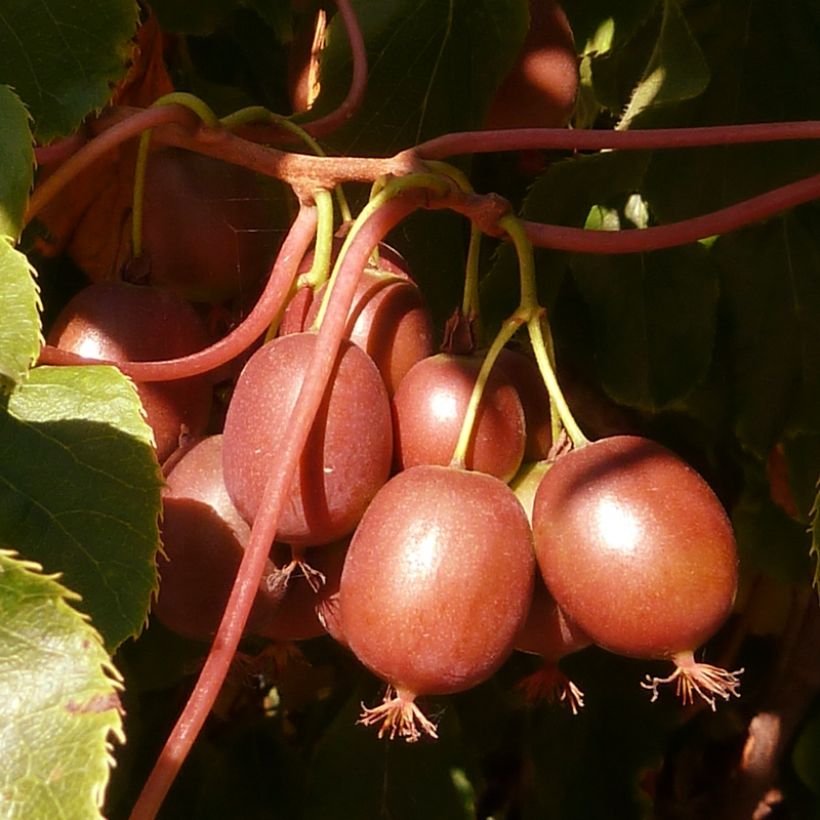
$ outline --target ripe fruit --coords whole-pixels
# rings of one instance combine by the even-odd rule
[[[276,641],[299,641],[317,637],[328,633],[341,642],[341,634],[335,630],[337,620],[334,615],[340,579],[347,549],[347,540],[338,542],[297,552],[303,566],[308,565],[311,572],[321,576],[321,584],[315,585],[312,577],[297,570],[288,573],[283,577],[280,571],[275,570],[266,577],[267,588],[274,595],[280,595],[281,601],[274,617],[267,620],[255,634]],[[275,544],[272,550],[272,559],[279,568],[287,568],[292,556],[291,550],[285,545]]]
[[[352,539],[340,582],[339,599],[342,629],[352,651],[374,673],[390,683],[383,704],[363,712],[362,723],[381,723],[380,733],[417,740],[421,731],[436,737],[435,727],[413,703],[417,695],[453,693],[473,686],[489,677],[511,653],[515,636],[524,619],[531,595],[534,565],[530,528],[524,511],[509,488],[493,476],[440,466],[418,465],[398,474],[381,489],[369,506]]]
[[[713,707],[716,694],[727,699],[739,686],[736,674],[695,662],[693,652],[717,630],[730,613],[737,587],[738,559],[732,527],[721,504],[704,480],[677,456],[655,442],[634,436],[618,436],[592,443],[560,457],[544,477],[535,496],[533,519],[536,556],[545,581],[561,609],[599,646],[619,654],[644,658],[668,658],[676,664],[676,671],[666,679],[650,679],[645,685],[656,693],[658,684],[676,679],[678,692],[686,703],[697,693]]]
[[[169,473],[163,498],[162,539],[164,553],[158,556],[160,587],[153,610],[154,615],[168,628],[185,637],[208,641],[218,627],[251,530],[231,503],[222,478],[222,435],[215,435],[202,440],[192,447]],[[247,633],[266,634],[266,624],[274,622],[283,592],[270,589],[262,582],[246,628]],[[275,567],[270,563],[268,573],[274,573]]]
[[[558,701],[566,704],[575,715],[584,704],[584,693],[563,673],[559,666],[560,659],[592,644],[590,638],[572,622],[558,606],[539,574],[537,574],[531,604],[526,618],[516,638],[515,649],[525,652],[538,655],[544,660],[541,668],[526,677],[517,684],[524,693],[527,700],[534,701],[544,698],[551,702]]]
[[[243,168],[177,148],[165,148],[150,155],[146,171],[143,207],[142,243],[144,262],[136,267],[147,267],[147,282],[172,290],[189,300],[217,302],[238,296],[255,297],[258,283],[269,271],[276,252],[279,234],[275,230],[270,207],[254,174]]]
[[[91,359],[105,359],[111,361],[148,361],[181,357],[206,347],[209,341],[207,333],[198,315],[188,303],[171,293],[157,288],[136,286],[117,282],[100,282],[83,289],[61,310],[48,336],[49,344]],[[154,432],[158,460],[163,461],[176,449],[182,434],[198,437],[204,432],[209,416],[212,398],[212,387],[207,375],[169,382],[136,383],[148,422]]]
[[[420,361],[406,374],[393,398],[396,462],[402,468],[423,464],[449,465],[452,460],[472,390],[482,363],[479,357],[463,356],[441,353]],[[493,368],[482,396],[465,462],[467,468],[494,475],[504,481],[512,479],[521,463],[525,444],[525,425],[523,408],[516,389],[502,371]]]
[[[552,0],[530,0],[530,26],[516,62],[496,92],[485,121],[485,127],[491,129],[537,127],[560,127],[566,125],[572,115],[579,84],[578,66],[572,30],[562,8]]]
[[[389,395],[393,395],[403,377],[415,363],[431,355],[433,347],[433,335],[432,321],[420,290],[408,274],[406,264],[399,254],[387,246],[380,245],[378,267],[366,267],[361,273],[348,316],[345,336],[367,352],[376,364],[385,382]],[[324,284],[314,295],[309,288],[300,289],[290,303],[283,319],[280,332],[287,333],[311,328],[319,313],[326,288]],[[303,262],[301,268],[308,271],[313,258],[310,254]]]
[[[528,355],[510,348],[505,348],[500,353],[495,365],[503,371],[516,388],[524,411],[526,434],[524,461],[534,462],[547,458],[552,444],[550,405],[549,395],[535,360]]]
[[[516,650],[539,655],[543,660],[542,667],[519,682],[518,686],[524,693],[527,700],[534,701],[544,698],[551,702],[558,701],[566,703],[575,715],[583,705],[583,693],[560,669],[559,662],[562,657],[585,648],[592,642],[560,609],[545,584],[539,572],[535,579],[532,599],[526,619],[517,636],[515,646]],[[535,495],[543,477],[552,465],[547,461],[524,464],[510,484],[515,494],[531,521]]]
[[[389,404],[384,384],[372,360],[361,349],[349,342],[343,342],[329,387],[303,451],[277,531],[277,540],[306,546],[329,543],[353,531],[368,503],[389,476],[392,452],[392,437]],[[249,523],[254,520],[268,476],[288,431],[289,419],[318,339],[315,333],[298,333],[276,338],[256,351],[247,363],[238,380],[225,420],[223,461],[226,486],[238,510]]]

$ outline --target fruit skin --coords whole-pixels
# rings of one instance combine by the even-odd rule
[[[566,16],[559,4],[550,0],[530,0],[530,26],[516,62],[497,90],[485,120],[485,129],[541,127],[560,127],[566,125],[572,115],[579,86],[578,64],[572,31]]]
[[[534,462],[547,458],[552,444],[551,416],[549,395],[535,359],[522,352],[506,347],[500,353],[495,365],[505,372],[517,389],[524,413],[526,433],[525,449],[523,458],[525,462]]]
[[[381,373],[390,396],[394,394],[403,377],[418,362],[433,354],[433,331],[431,318],[418,286],[409,279],[373,269],[366,269],[360,276],[354,296],[345,331],[346,337],[367,352]],[[317,292],[307,313],[305,326],[310,328],[319,311],[326,286],[322,286]]]
[[[218,627],[251,531],[231,502],[222,479],[222,435],[215,435],[203,439],[193,446],[169,473],[163,496],[163,513],[161,531],[164,553],[158,556],[160,587],[153,609],[154,616],[175,633],[195,640],[209,640]],[[246,633],[264,634],[276,620],[283,591],[268,591],[263,579],[246,627]],[[270,562],[266,574],[272,573],[276,568]]]
[[[330,543],[353,531],[369,501],[389,477],[392,454],[392,433],[389,404],[384,384],[374,363],[359,347],[343,340],[331,380],[331,386],[322,403],[303,452],[277,528],[277,540],[307,546]],[[268,476],[289,432],[288,423],[316,344],[316,333],[298,333],[276,338],[255,352],[246,364],[238,380],[225,420],[223,463],[226,485],[238,510],[249,523],[254,521]]]
[[[394,394],[401,380],[414,364],[432,354],[434,333],[430,314],[420,290],[409,274],[406,263],[399,253],[388,246],[380,243],[378,267],[366,266],[360,275],[348,315],[345,336],[368,353],[381,373],[390,396]],[[309,288],[300,288],[288,304],[280,328],[281,335],[310,329],[319,312],[326,288],[324,284],[315,293]],[[300,272],[304,273],[310,270],[314,255],[310,252],[300,264]],[[341,246],[341,240],[335,240],[332,258],[336,259]]]
[[[395,461],[401,469],[421,464],[449,465],[452,460],[471,393],[482,364],[482,358],[441,353],[418,362],[406,375],[393,398],[393,412],[395,435]],[[470,445],[467,450],[465,464],[467,468],[493,475],[506,482],[514,476],[522,461],[526,437],[523,407],[516,388],[501,370],[492,368],[477,413]]]
[[[59,314],[47,337],[49,344],[88,358],[114,361],[150,361],[181,357],[206,347],[209,342],[207,331],[191,305],[172,293],[157,288],[138,286],[117,282],[100,282],[83,289],[72,298]],[[197,438],[206,430],[212,402],[212,385],[207,375],[168,382],[135,383],[149,423],[154,432],[158,460],[162,462],[178,447],[181,433]]]
[[[517,632],[528,611],[534,574],[531,534],[526,515],[510,489],[492,476],[440,466],[420,465],[393,476],[372,501],[351,541],[341,578],[339,596],[342,629],[352,651],[369,668],[401,693],[440,694],[465,690],[490,676],[510,654]]]
[[[589,444],[560,457],[542,480],[534,499],[533,522],[536,556],[544,580],[562,610],[598,645],[622,655],[650,658],[669,658],[694,650],[714,634],[731,611],[738,580],[738,555],[731,524],[719,500],[701,477],[673,453],[655,442],[635,436],[616,436]]]

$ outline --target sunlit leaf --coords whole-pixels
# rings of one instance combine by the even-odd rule
[[[0,550],[0,690],[5,693],[0,702],[0,812],[4,818],[25,818],[29,820],[49,820],[53,818],[102,818],[101,807],[112,761],[111,741],[123,741],[118,676],[94,628],[72,607],[81,606],[76,595],[66,589],[55,578],[41,574],[39,565],[19,560],[12,551]]]
[[[26,257],[14,248],[5,239],[0,238],[0,325],[0,392],[4,391],[23,377],[35,359],[40,347],[39,296],[32,269]]]
[[[33,182],[34,153],[28,113],[18,97],[8,86],[0,85],[0,170],[0,236],[16,241],[21,233],[28,196]]]
[[[127,637],[138,634],[146,618],[150,596],[156,587],[155,553],[157,548],[160,480],[151,440],[151,432],[142,417],[141,406],[133,386],[113,367],[93,366],[73,368],[40,367],[32,370],[26,382],[12,393],[0,420],[0,540],[13,545],[27,558],[36,560],[49,572],[62,572],[67,584],[83,596],[83,608],[110,647],[115,647]]]
[[[709,81],[709,69],[702,52],[691,32],[676,0],[664,0],[663,15],[659,35],[650,59],[638,84],[633,91],[629,104],[618,125],[622,129],[627,129],[636,118],[648,108],[691,99],[703,92]]]

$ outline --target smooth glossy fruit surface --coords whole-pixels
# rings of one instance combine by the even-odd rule
[[[460,691],[481,682],[496,670],[512,650],[515,636],[526,614],[532,590],[534,564],[530,530],[525,513],[507,486],[489,475],[437,466],[416,466],[398,474],[385,485],[368,508],[351,541],[340,585],[339,601],[343,631],[353,652],[366,666],[400,692],[432,694]]]
[[[204,325],[191,305],[172,293],[158,288],[137,286],[116,282],[101,282],[89,286],[76,294],[61,311],[48,335],[48,343],[85,357],[113,361],[149,361],[181,357],[206,347],[209,341]],[[206,429],[212,401],[212,386],[208,375],[173,381],[136,384],[148,421],[154,432],[158,459],[162,462],[177,448],[181,435],[199,437]]]
[[[523,461],[536,461],[547,458],[552,444],[551,416],[549,396],[535,359],[517,350],[505,348],[500,353],[495,365],[505,372],[518,391],[525,417],[526,439]]]
[[[402,469],[421,464],[449,465],[452,460],[471,394],[482,363],[482,358],[441,353],[420,361],[404,377],[393,399],[393,411],[395,435],[395,461]],[[514,476],[522,461],[525,444],[525,425],[523,408],[515,387],[502,371],[493,368],[482,397],[465,460],[466,468],[490,474],[506,482]]]
[[[561,608],[596,643],[611,651],[630,656],[662,658],[694,650],[713,635],[730,613],[737,586],[738,558],[732,527],[719,500],[698,473],[670,451],[653,441],[633,436],[618,436],[593,443],[561,456],[543,478],[535,497],[533,519],[536,555],[545,582]]]
[[[572,115],[579,84],[578,65],[572,31],[563,9],[554,0],[530,0],[530,26],[515,64],[496,92],[485,122],[486,128],[560,127],[566,125]]]
[[[346,337],[366,351],[378,367],[390,395],[394,394],[401,380],[414,364],[433,354],[433,331],[431,317],[418,287],[411,280],[373,269],[366,269],[360,276],[345,331]],[[310,328],[319,312],[326,286],[318,290],[305,318],[305,327]]]
[[[388,478],[391,464],[392,438],[389,403],[381,376],[371,359],[358,346],[343,341],[330,384],[301,457],[277,531],[277,541],[309,545],[330,543],[353,531],[372,497]],[[298,333],[276,338],[254,353],[240,375],[225,419],[223,459],[226,487],[240,512],[249,523],[254,520],[267,479],[288,434],[290,417],[315,348],[316,333]]]

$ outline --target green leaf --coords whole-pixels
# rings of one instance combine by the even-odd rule
[[[151,0],[151,8],[155,13],[163,31],[202,36],[213,33],[229,14],[237,8],[238,4],[237,0],[199,0],[195,3],[191,3],[187,0]]]
[[[605,390],[618,402],[653,411],[666,407],[684,398],[705,377],[712,357],[718,293],[717,278],[706,251],[698,246],[686,246],[651,253],[616,256],[574,256],[571,263],[575,283],[589,310],[600,377]]]
[[[523,218],[537,222],[582,228],[591,209],[598,205],[622,199],[623,195],[639,189],[648,159],[642,152],[617,153],[612,152],[577,157],[552,163],[529,189],[520,214]],[[482,299],[488,324],[497,324],[514,310],[518,302],[518,264],[514,249],[508,244],[501,247],[481,285]],[[551,310],[567,268],[567,255],[559,252],[536,249],[535,258],[540,303]]]
[[[449,0],[440,3],[429,0],[357,0],[353,5],[363,31],[368,54],[368,85],[364,104],[351,121],[327,140],[342,153],[378,156],[386,156],[428,138],[448,132],[478,127],[498,84],[512,65],[529,23],[525,0]],[[345,97],[350,83],[351,61],[344,26],[335,18],[328,30],[328,42],[321,61],[321,93],[311,117],[331,110]]]
[[[727,321],[727,339],[732,370],[730,379],[735,393],[736,429],[739,439],[761,457],[765,457],[787,423],[801,421],[805,430],[817,430],[820,417],[820,326],[817,321],[820,310],[820,244],[817,231],[820,227],[820,207],[810,206],[801,208],[779,219],[720,238],[713,247],[713,254],[721,269],[721,284]]]
[[[73,0],[47,0],[35,7],[27,0],[4,0],[0,26],[0,81],[11,86],[27,106],[34,119],[36,140],[43,143],[72,132],[89,113],[102,107],[110,99],[112,85],[124,75],[130,52],[130,41],[135,32],[138,19],[138,6],[134,0],[100,0],[94,3],[78,3]]]
[[[102,366],[79,367],[39,367],[31,371],[28,379],[9,396],[7,410],[0,417],[0,540],[13,545],[27,558],[35,559],[49,571],[63,572],[67,584],[82,595],[84,608],[111,648],[139,632],[145,621],[151,595],[157,584],[155,557],[158,541],[157,518],[160,508],[160,477],[151,441],[151,432],[142,417],[141,405],[132,384],[114,368]]]
[[[3,817],[48,820],[58,817],[83,819],[103,817],[100,811],[111,765],[111,739],[123,742],[118,675],[103,648],[99,636],[86,619],[68,604],[78,598],[53,578],[42,574],[38,565],[20,560],[9,550],[0,550],[0,690],[7,694],[0,701],[0,813]]]
[[[464,751],[460,740],[457,718],[452,708],[447,710],[439,727],[439,737],[437,741],[408,744],[401,740],[378,740],[376,728],[357,725],[362,698],[354,695],[339,713],[317,747],[308,784],[305,820],[345,820],[354,817],[400,820],[472,820],[476,817],[472,788],[465,772]]]
[[[8,86],[0,85],[0,167],[3,171],[0,175],[0,237],[16,241],[21,234],[29,192],[32,186],[34,163],[33,140],[29,125],[29,114],[17,96]]]
[[[582,55],[603,55],[615,48],[622,47],[634,36],[635,32],[659,3],[659,0],[622,0],[616,4],[608,0],[566,0],[562,4],[572,27],[578,53]]]
[[[37,357],[40,346],[40,302],[37,286],[33,277],[34,271],[25,255],[16,250],[4,239],[0,238],[0,324],[0,394],[23,378]]]
[[[769,484],[763,465],[750,463],[745,464],[745,481],[742,493],[732,510],[732,522],[735,530],[741,557],[741,563],[747,573],[754,571],[761,572],[781,583],[799,585],[804,584],[807,576],[810,541],[805,525],[794,520],[772,501]]]
[[[704,53],[712,75],[707,91],[691,102],[664,110],[642,125],[663,126],[711,125],[820,119],[820,51],[817,47],[820,30],[816,0],[784,0],[774,8],[748,0],[724,0],[718,12],[707,4],[687,4],[688,22]],[[820,167],[820,144],[815,141],[742,146],[724,145],[706,149],[657,151],[647,177],[647,194],[660,221],[665,222],[700,215],[813,173]]]
[[[664,0],[662,21],[659,35],[649,61],[639,83],[633,91],[629,104],[620,121],[618,127],[623,130],[627,129],[639,115],[651,107],[687,100],[697,96],[703,92],[709,81],[709,69],[702,52],[691,32],[677,2],[673,0]]]

